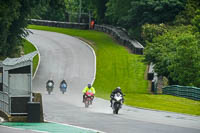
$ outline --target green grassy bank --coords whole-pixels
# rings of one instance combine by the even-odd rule
[[[94,85],[97,92],[96,96],[106,99],[109,99],[109,96],[112,90],[118,86],[120,86],[125,94],[126,95],[125,100],[125,104],[132,106],[146,108],[176,112],[196,115],[200,115],[200,102],[178,97],[165,95],[155,95],[149,94],[147,90],[148,84],[144,77],[146,68],[146,65],[142,61],[144,56],[139,55],[131,54],[128,49],[118,44],[108,35],[104,33],[95,31],[85,30],[70,29],[40,26],[31,25],[27,28],[34,29],[43,30],[56,32],[66,34],[73,36],[80,37],[93,43],[90,45],[94,48],[97,58],[97,66],[96,79]]]
[[[33,44],[32,44],[28,41],[24,39],[23,38],[23,43],[24,47],[23,48],[24,54],[26,54],[36,51],[36,49]],[[39,59],[38,53],[33,59],[33,73],[35,73],[38,63]],[[7,57],[4,57],[0,56],[0,61],[2,61]]]
[[[24,54],[26,54],[36,51],[36,49],[29,41],[25,40],[24,41]],[[33,59],[33,72],[34,74],[37,67],[39,59],[38,53]]]

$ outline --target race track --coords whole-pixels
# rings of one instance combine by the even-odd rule
[[[92,50],[88,45],[76,38],[62,34],[36,30],[30,30],[34,33],[28,36],[27,39],[38,47],[40,54],[41,60],[39,68],[33,82],[33,91],[42,93],[44,114],[46,120],[61,123],[65,123],[77,126],[99,130],[103,132],[112,133],[183,133],[200,133],[200,117],[179,114],[173,113],[141,109],[124,106],[122,110],[119,111],[119,115],[113,115],[111,110],[109,101],[97,98],[94,101],[93,105],[86,109],[82,101],[82,90],[88,83],[92,83],[95,76],[95,55]],[[45,84],[48,79],[53,79],[56,85],[52,94],[48,95],[45,88]],[[66,80],[68,84],[68,91],[63,95],[59,89],[59,85],[62,79]]]

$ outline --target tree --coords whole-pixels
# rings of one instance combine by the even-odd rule
[[[152,42],[148,42],[146,47],[145,48],[145,58],[147,62],[153,62],[155,65],[155,71],[160,75],[164,76],[168,78],[170,82],[170,84],[189,85],[194,85],[200,87],[199,81],[200,73],[200,53],[198,50],[200,47],[200,45],[198,36],[197,32],[195,35],[192,29],[194,29],[190,26],[183,26],[179,27],[171,27],[168,32],[167,32],[162,35],[155,37]]]
[[[179,84],[188,86],[187,85],[200,87],[200,50],[199,52],[200,47],[200,43],[195,36],[189,33],[184,33],[179,36],[178,37],[175,43],[176,47],[176,52],[171,58],[171,63],[168,67],[169,72],[170,72],[169,76],[174,82]]]
[[[182,11],[177,15],[175,20],[174,23],[174,24],[179,25],[185,24],[184,25],[192,24],[191,21],[196,15],[198,9],[200,9],[200,1],[198,0],[187,0],[187,2],[185,6],[183,11]]]
[[[155,24],[159,23],[163,23],[173,21],[176,15],[182,10],[183,10],[186,2],[186,0],[159,0],[161,1],[153,0],[135,0],[131,2],[132,7],[131,8],[129,11],[130,19],[131,23],[135,25],[142,25],[145,23],[155,23]]]
[[[157,24],[159,25],[155,24],[144,24],[142,27],[141,37],[143,41],[150,42],[152,42],[153,38],[154,38],[167,32],[167,27],[166,25],[162,23],[163,24]]]
[[[194,16],[194,17],[191,21],[193,25],[194,25],[198,32],[200,32],[200,10],[199,8],[196,12],[196,16]]]
[[[105,18],[105,14],[106,10],[107,9],[106,4],[109,0],[95,0],[94,4],[93,2],[95,8],[94,12],[95,16],[97,22],[101,23],[105,23],[106,22]]]
[[[108,0],[110,1],[106,4],[107,6],[106,17],[110,24],[112,24],[126,28],[128,31],[130,36],[139,40],[141,40],[141,36],[142,28],[141,30],[142,25],[146,23],[150,24],[171,23],[179,12],[183,10],[186,3],[186,0],[139,0],[129,0],[123,1],[123,5],[120,0]]]
[[[32,14],[31,18],[47,20],[60,21],[67,21],[68,19],[68,15],[66,9],[65,0],[40,0],[39,4],[34,8],[34,12]]]
[[[128,16],[128,10],[130,10],[131,6],[131,1],[133,0],[129,0],[123,1],[123,5],[121,0],[109,0],[106,4],[107,9],[106,12],[106,18],[110,24],[119,25],[123,26],[123,27],[129,24],[127,24],[128,20],[127,22],[128,18],[127,18]]]
[[[26,35],[28,34],[24,28],[27,26],[27,19],[31,12],[33,7],[37,5],[37,0],[31,0],[33,1],[25,0],[14,0],[16,1],[10,0],[1,0],[0,3],[0,30],[1,34],[0,39],[0,55],[3,56],[13,56],[18,53],[20,52],[20,46],[23,47],[22,42],[22,37]]]

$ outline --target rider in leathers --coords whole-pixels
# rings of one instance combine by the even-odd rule
[[[122,92],[120,87],[118,87],[114,90],[113,90],[110,96],[111,100],[110,101],[111,105],[110,106],[111,108],[113,103],[112,102],[114,99],[114,95],[118,93],[120,93],[122,96],[122,101],[124,104],[124,100],[123,96],[124,96]]]
[[[46,83],[46,88],[47,88],[51,87],[49,85],[49,83],[52,83],[52,89],[54,86],[54,81],[52,80],[48,80]]]
[[[82,92],[83,92],[83,101],[84,103],[86,92],[90,90],[91,90],[94,95],[95,93],[95,91],[94,86],[93,88],[91,84],[88,84],[88,86],[84,88]],[[94,97],[93,96],[93,98],[94,98]]]

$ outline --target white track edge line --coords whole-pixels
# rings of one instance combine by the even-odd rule
[[[89,44],[84,41],[80,39],[75,37],[75,38],[79,40],[91,49],[93,53],[94,57],[94,73],[92,81],[91,85],[92,83],[92,86],[96,78],[96,54],[94,50]]]
[[[93,131],[99,133],[106,133],[98,130],[97,130],[89,128],[86,128],[78,126],[68,124],[56,122],[50,121],[46,121],[48,122],[55,123],[63,125],[72,127],[86,130]]]
[[[34,79],[38,70],[40,63],[40,53],[38,47],[33,43],[32,42],[33,45],[36,49],[38,53],[38,56],[39,58],[37,67],[33,76],[33,80]]]

